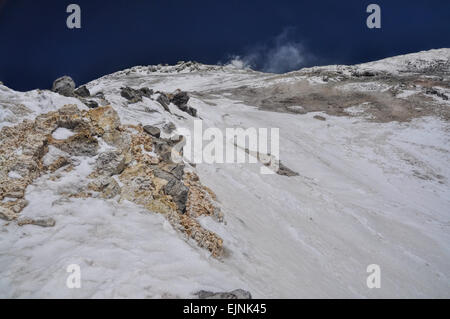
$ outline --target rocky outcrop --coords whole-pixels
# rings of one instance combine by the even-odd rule
[[[182,91],[178,91],[172,96],[171,101],[173,103],[179,107],[179,108],[182,107],[187,106],[187,104],[190,98],[187,92]]]
[[[56,223],[54,219],[52,218],[46,217],[34,218],[27,218],[29,217],[21,219],[18,220],[18,224],[19,226],[30,225],[34,225],[44,227],[51,227],[55,226]]]
[[[157,138],[159,138],[161,133],[161,131],[158,127],[149,125],[147,125],[143,127],[144,131],[153,136]]]
[[[434,95],[438,97],[439,97],[444,100],[448,100],[449,98],[448,96],[441,92],[440,92],[433,88],[427,88],[425,91],[426,94]]]
[[[65,174],[70,172],[77,156],[96,157],[92,172],[88,177],[87,186],[74,193],[60,194],[68,198],[78,198],[97,197],[121,201],[128,200],[144,207],[151,212],[163,213],[173,227],[195,241],[199,246],[208,249],[216,258],[223,253],[223,241],[218,235],[203,228],[195,218],[204,215],[209,215],[220,221],[222,217],[220,211],[215,204],[215,195],[201,184],[196,173],[186,172],[184,163],[173,163],[171,159],[172,150],[182,138],[165,139],[150,135],[142,126],[122,125],[116,112],[109,106],[81,111],[74,105],[67,105],[57,111],[37,116],[34,121],[26,120],[15,126],[2,128],[0,134],[0,218],[21,225],[53,226],[55,221],[50,218],[20,218],[20,213],[28,204],[25,198],[25,188],[38,177],[48,173],[53,179],[58,177],[50,174]],[[64,139],[54,139],[52,133],[59,128],[71,129],[74,134]],[[46,156],[51,148],[57,150],[60,155],[52,157]],[[100,151],[100,139],[108,144],[107,150]]]
[[[74,94],[75,87],[75,83],[71,77],[67,76],[64,76],[57,79],[53,82],[52,91],[60,94],[66,96],[73,96]]]
[[[187,92],[177,90],[172,96],[171,95],[170,102],[174,104],[181,110],[189,114],[194,117],[198,116],[197,115],[197,110],[194,108],[187,105],[188,102],[190,98]]]
[[[314,115],[313,118],[321,121],[326,121],[326,118],[320,115]]]
[[[169,107],[170,101],[166,94],[161,92],[160,93],[157,99],[157,102],[161,104],[161,105],[167,112],[171,113]]]
[[[121,89],[121,96],[127,99],[130,104],[134,103],[141,102],[143,97],[145,97],[150,98],[153,94],[153,90],[150,89],[145,87],[139,89],[135,89],[128,87],[124,87],[122,88]]]
[[[186,187],[182,181],[172,177],[164,187],[164,193],[172,197],[173,200],[177,206],[178,209],[180,213],[185,213],[188,194],[189,189]]]

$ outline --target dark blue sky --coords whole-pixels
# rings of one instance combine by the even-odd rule
[[[450,0],[433,0],[425,1],[403,0],[339,1],[333,0],[295,1],[195,0],[182,1],[162,0],[117,0],[111,1],[77,0],[66,1],[62,0],[0,0],[0,81],[17,90],[27,90],[37,88],[49,88],[55,78],[67,74],[73,77],[78,85],[103,75],[135,65],[166,63],[173,64],[180,60],[194,60],[210,64],[228,61],[231,56],[253,57],[252,62],[256,68],[269,70],[266,60],[278,52],[277,48],[286,44],[291,48],[298,49],[302,58],[294,67],[329,64],[351,64],[369,61],[390,56],[434,48],[450,47]],[[365,9],[370,2],[380,4],[382,12],[382,29],[367,29],[365,21],[368,15]],[[66,6],[71,3],[80,4],[82,28],[70,30],[66,26]],[[289,68],[293,64],[284,64],[283,68]]]

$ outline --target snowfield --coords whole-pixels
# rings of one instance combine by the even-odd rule
[[[85,188],[96,158],[79,157],[74,170],[54,182],[49,175],[42,175],[27,187],[25,198],[30,202],[20,215],[26,217],[52,217],[56,222],[55,227],[23,226],[0,220],[0,298],[193,298],[197,290],[228,291],[239,288],[248,290],[254,298],[450,298],[450,128],[448,120],[435,114],[415,117],[407,121],[371,121],[367,114],[338,116],[323,111],[298,113],[270,111],[245,102],[234,90],[241,88],[264,88],[285,83],[302,83],[313,86],[339,85],[337,92],[359,91],[384,94],[396,85],[371,77],[363,84],[356,80],[340,84],[340,79],[322,82],[316,71],[331,73],[343,68],[336,66],[307,69],[279,76],[231,67],[198,65],[196,69],[179,67],[137,67],[102,77],[87,84],[92,96],[101,91],[125,124],[161,125],[170,120],[179,128],[193,129],[193,117],[170,104],[171,115],[154,100],[144,97],[141,102],[130,104],[120,94],[120,87],[148,87],[156,91],[172,92],[179,89],[190,93],[189,105],[197,109],[204,127],[227,128],[280,128],[280,160],[299,176],[260,175],[261,164],[197,164],[195,168],[202,182],[216,193],[224,218],[223,224],[209,217],[200,217],[200,223],[223,238],[226,255],[217,259],[180,234],[160,215],[127,201],[119,203],[115,199],[79,198],[63,199],[59,194],[65,190]],[[0,84],[0,127],[10,126],[68,104],[76,104],[81,109],[88,109],[80,100],[48,91],[17,92]],[[362,71],[373,70],[413,76],[418,72],[438,67],[444,84],[448,84],[450,49],[440,49],[350,67]],[[78,289],[67,289],[67,267],[72,264],[80,265],[82,286]],[[381,272],[381,289],[368,289],[366,268],[372,264],[380,265]],[[403,102],[422,94],[422,88],[418,86],[399,89],[392,93],[393,98]],[[448,110],[449,102],[438,97],[434,100],[425,96],[426,102]],[[72,134],[71,130],[58,129],[52,137],[63,140]],[[46,156],[57,157],[58,150],[53,149]],[[315,115],[322,115],[326,120],[316,120]]]

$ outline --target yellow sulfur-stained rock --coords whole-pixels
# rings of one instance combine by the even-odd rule
[[[198,176],[192,173],[184,174],[184,164],[171,163],[170,156],[174,141],[151,136],[139,125],[121,126],[118,114],[109,106],[82,111],[74,105],[67,105],[56,111],[37,116],[35,121],[26,120],[15,126],[3,128],[0,132],[0,206],[0,218],[10,221],[17,220],[27,203],[24,197],[26,187],[42,174],[50,173],[49,179],[56,180],[73,169],[74,163],[72,156],[98,156],[93,171],[88,177],[87,185],[60,194],[67,198],[85,198],[94,197],[108,199],[117,197],[119,201],[128,200],[153,212],[163,214],[174,228],[195,241],[199,246],[209,250],[213,256],[218,257],[223,253],[223,241],[219,236],[203,228],[196,218],[202,215],[214,216],[219,220],[223,218],[215,203],[215,195],[199,181]],[[54,220],[44,218],[37,220],[23,218],[16,221],[20,225],[54,226]],[[43,165],[44,157],[49,150],[49,146],[53,146],[68,155],[57,156],[50,164]],[[60,140],[52,137],[53,132],[60,127],[72,130],[75,134]],[[99,154],[100,146],[100,138],[113,148]],[[5,202],[1,201],[5,198],[9,199]]]

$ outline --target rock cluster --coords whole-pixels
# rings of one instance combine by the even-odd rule
[[[197,115],[197,110],[194,108],[187,105],[190,98],[187,92],[177,90],[172,94],[162,92],[158,92],[159,94],[157,100],[163,107],[166,111],[170,112],[169,105],[172,103],[177,106],[180,110],[189,114],[194,117],[198,116]]]
[[[90,96],[91,95],[89,90],[88,89],[85,85],[84,85],[80,87],[74,91],[75,94],[81,97],[85,98]]]
[[[52,226],[55,222],[45,217],[34,220],[25,218],[20,220],[20,213],[28,203],[24,197],[26,187],[35,179],[41,175],[58,171],[63,174],[70,172],[74,164],[73,156],[85,156],[96,157],[93,172],[89,175],[86,188],[71,194],[64,194],[69,198],[101,197],[107,199],[128,200],[144,207],[150,211],[164,214],[173,227],[196,241],[198,245],[207,249],[217,258],[223,251],[223,241],[218,235],[203,228],[195,218],[204,215],[209,215],[220,221],[222,216],[215,203],[215,196],[213,192],[201,184],[198,177],[195,173],[187,171],[184,163],[174,163],[171,156],[181,139],[164,139],[159,137],[156,130],[132,125],[122,126],[116,112],[110,106],[81,111],[74,105],[67,105],[57,111],[37,116],[34,121],[26,120],[16,126],[3,128],[0,132],[0,217],[9,221],[16,221],[18,225],[28,225]],[[73,135],[65,139],[54,139],[51,134],[58,128],[64,128],[74,131]],[[54,158],[49,162],[44,159],[50,147],[58,149],[62,155]],[[106,151],[100,151],[100,139],[109,145]]]

